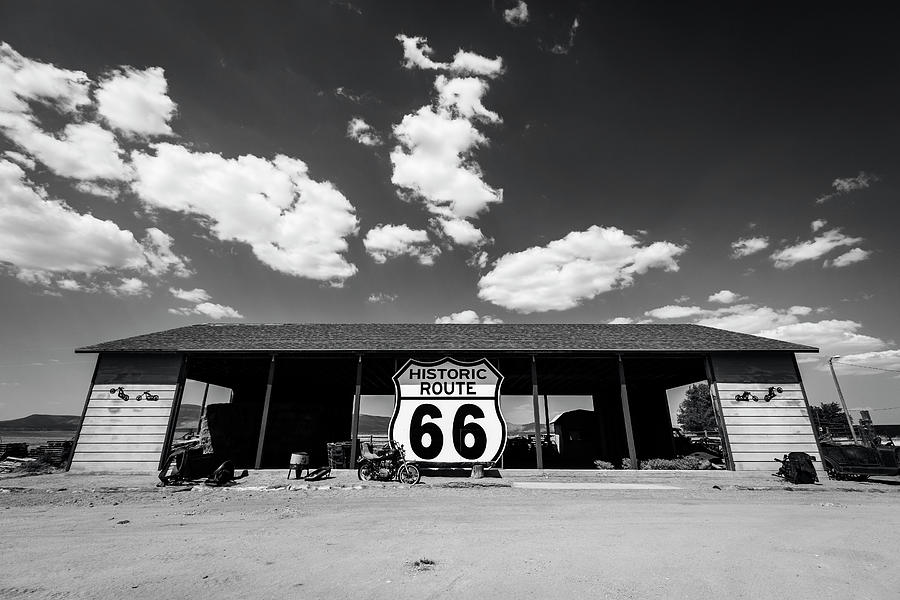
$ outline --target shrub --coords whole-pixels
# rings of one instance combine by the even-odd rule
[[[663,459],[659,458],[646,460],[641,462],[641,470],[695,470],[701,468],[701,459],[693,456],[673,459]]]
[[[611,470],[615,469],[615,465],[610,462],[598,459],[593,461],[595,469],[602,470]]]

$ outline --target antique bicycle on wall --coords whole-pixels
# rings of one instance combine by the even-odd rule
[[[374,450],[371,444],[363,444],[362,454],[359,460],[358,475],[359,479],[365,481],[391,481],[396,480],[404,484],[415,485],[420,481],[421,475],[419,469],[416,465],[405,460],[405,452],[403,446],[392,443],[385,444],[380,450]]]

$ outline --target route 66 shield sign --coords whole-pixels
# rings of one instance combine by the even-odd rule
[[[506,423],[500,410],[500,388],[504,378],[486,358],[472,362],[463,362],[448,357],[434,362],[426,362],[410,359],[393,377],[396,393],[394,410],[389,427],[390,439],[404,446],[407,461],[450,465],[459,464],[491,463],[497,461],[502,454],[506,444]]]

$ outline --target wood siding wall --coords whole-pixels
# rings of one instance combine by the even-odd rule
[[[821,470],[821,458],[812,425],[810,421],[805,395],[801,383],[744,383],[716,382],[712,388],[719,400],[735,470],[742,471],[754,470],[775,472],[779,465],[773,460],[791,452],[805,452],[815,457],[817,470]],[[763,399],[769,387],[782,387],[783,392],[766,403]],[[755,396],[760,400],[739,401],[734,397],[746,391]]]
[[[70,471],[155,473],[158,469],[177,390],[177,384],[119,384],[103,383],[93,385],[71,465]],[[159,396],[158,400],[135,400],[137,396],[145,392]],[[117,391],[110,393],[110,389],[122,387],[130,399],[126,401],[118,397]]]

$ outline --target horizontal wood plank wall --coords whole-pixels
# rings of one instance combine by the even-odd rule
[[[78,441],[75,450],[70,471],[156,473],[162,452],[177,386],[173,384],[116,384],[104,383],[93,386]],[[158,396],[158,400],[135,399],[146,392]],[[123,393],[130,398],[126,401],[118,396],[118,387],[123,388]]]
[[[813,427],[809,419],[802,387],[799,383],[736,383],[716,382],[717,389],[728,434],[730,447],[736,470],[741,471],[755,470],[775,472],[779,465],[773,460],[791,452],[805,452],[815,457],[817,470],[821,470],[821,461]],[[768,402],[763,400],[770,387],[781,387],[783,391]],[[735,400],[736,396],[746,392],[757,397],[758,401]]]

